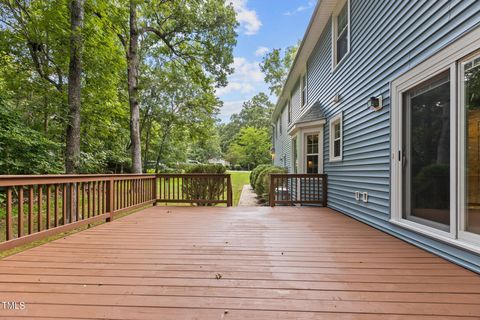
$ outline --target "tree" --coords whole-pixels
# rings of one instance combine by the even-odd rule
[[[62,168],[60,158],[60,145],[50,140],[37,131],[25,126],[21,118],[12,107],[7,104],[3,99],[0,99],[0,171],[4,174],[34,174],[61,173]]]
[[[143,163],[153,162],[157,157],[171,161],[186,158],[193,145],[211,147],[209,138],[216,123],[215,117],[221,103],[215,96],[215,87],[224,86],[233,61],[232,50],[235,43],[236,18],[233,8],[222,0],[163,0],[141,1],[120,0],[114,2],[106,0],[5,0],[0,2],[0,95],[10,106],[21,124],[57,146],[62,157],[52,157],[56,169],[59,165],[69,171],[94,173],[139,171],[138,157],[133,158],[128,152],[138,155],[140,149],[132,145],[145,146]]]
[[[128,48],[126,53],[128,69],[128,86],[130,109],[130,127],[131,133],[132,167],[133,172],[138,173],[142,172],[140,136],[140,113],[138,100],[139,57],[138,52],[140,36],[149,44],[149,56],[162,62],[171,61],[176,64],[178,68],[188,68],[195,71],[195,76],[202,81],[209,82],[213,81],[216,86],[226,86],[226,76],[233,71],[230,66],[233,61],[232,49],[236,42],[235,28],[237,24],[234,11],[231,5],[226,6],[224,1],[214,0],[201,1],[155,0],[141,3],[136,0],[129,0],[129,29]],[[122,41],[126,46],[125,40],[121,37]],[[141,18],[136,17],[139,13]]]
[[[65,169],[66,173],[77,173],[80,166],[80,134],[81,118],[80,114],[81,104],[81,90],[82,68],[83,36],[82,36],[84,20],[84,0],[71,0],[70,5],[71,27],[70,44],[70,56],[68,82],[68,101],[69,111],[66,136],[66,142]]]
[[[271,163],[270,150],[271,142],[269,136],[269,132],[266,128],[261,129],[257,129],[253,127],[246,127],[241,129],[239,133],[235,137],[233,142],[229,147],[227,155],[227,160],[234,164],[238,164],[246,168],[251,169],[261,164],[266,164]]]
[[[94,167],[89,164],[90,159],[103,159],[95,167],[98,173],[111,169],[106,167],[117,168],[116,160],[124,163],[123,155],[126,144],[124,127],[125,115],[125,86],[123,53],[116,34],[108,27],[112,22],[98,18],[97,13],[105,17],[112,8],[109,1],[103,0],[85,3],[82,33],[72,33],[70,1],[63,0],[41,1],[14,0],[0,2],[0,64],[0,92],[3,98],[7,100],[26,126],[44,134],[46,138],[59,144],[62,149],[62,154],[67,155],[67,148],[69,144],[66,133],[71,128],[80,126],[70,124],[79,114],[83,120],[80,135],[81,151],[78,172],[85,172],[85,167],[92,173]],[[82,72],[76,72],[77,85],[70,81],[67,88],[71,59],[70,41],[73,34],[82,36]],[[69,101],[69,88],[77,88],[81,82],[81,108],[72,118]],[[66,168],[66,156],[61,165]]]
[[[238,132],[245,127],[252,127],[258,129],[266,129],[270,132],[271,115],[274,105],[270,101],[267,95],[261,92],[256,95],[250,100],[243,103],[240,113],[232,115],[228,124],[221,125],[219,129],[221,137],[221,144],[223,152],[227,152],[229,146]]]
[[[285,49],[282,57],[282,49],[274,49],[266,54],[263,58],[260,67],[265,76],[264,78],[265,82],[269,84],[270,93],[278,96],[280,95],[287,77],[288,73],[297,53],[299,45],[298,45],[288,47]]]

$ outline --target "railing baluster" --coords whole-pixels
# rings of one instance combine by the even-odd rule
[[[62,225],[65,225],[67,222],[67,187],[66,183],[63,184],[62,195],[62,221],[63,219]]]
[[[58,204],[59,194],[59,185],[55,183],[54,203],[54,227],[58,227],[58,210],[59,202]]]
[[[74,213],[75,209],[75,199],[74,190],[75,188],[73,183],[69,183],[68,187],[69,193],[69,215],[69,223],[73,222]]]
[[[38,185],[38,187],[37,192],[38,190],[37,199],[38,210],[37,223],[37,230],[38,232],[42,231],[42,221],[43,203],[43,192],[42,185]]]
[[[6,212],[6,239],[7,241],[12,239],[13,237],[12,213],[12,187],[7,187]]]
[[[94,217],[96,214],[96,182],[94,181],[92,181],[92,216]]]
[[[76,198],[75,215],[75,219],[76,221],[80,221],[80,183],[75,183],[76,187]]]
[[[47,185],[46,186],[46,221],[45,226],[46,230],[50,229],[51,213],[51,185],[49,184]]]
[[[33,221],[34,201],[34,187],[35,186],[31,185],[29,187],[29,194],[28,213],[28,233],[31,234],[33,233]]]
[[[18,238],[22,237],[24,232],[24,197],[23,186],[19,186],[18,189],[18,223],[17,228],[18,226],[17,234]]]

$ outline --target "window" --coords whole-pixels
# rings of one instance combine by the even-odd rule
[[[288,109],[288,124],[290,124],[292,120],[292,115],[291,100],[289,100],[288,103],[287,107]]]
[[[343,139],[343,133],[342,114],[339,114],[331,119],[329,127],[330,133],[330,161],[338,161],[342,160],[343,150],[342,151]]]
[[[349,53],[350,49],[350,0],[347,0],[339,10],[334,15],[332,21],[333,55],[333,67],[340,63],[345,56]]]
[[[307,101],[307,85],[306,74],[304,74],[301,79],[301,103],[302,107],[306,105]]]
[[[306,173],[318,173],[319,171],[319,134],[310,134],[306,135]]]

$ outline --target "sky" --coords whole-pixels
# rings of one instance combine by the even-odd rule
[[[217,95],[223,102],[220,118],[222,122],[228,122],[231,115],[240,112],[243,103],[261,91],[269,94],[268,86],[264,83],[262,74],[259,65],[263,56],[273,48],[283,48],[293,45],[302,39],[317,0],[230,0],[234,6],[240,26],[237,31],[238,35],[236,48],[234,50],[234,65],[235,71],[229,78],[229,83],[226,87],[217,89]],[[271,96],[271,100],[275,103],[275,97]]]

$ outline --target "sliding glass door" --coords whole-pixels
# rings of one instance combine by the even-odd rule
[[[480,254],[480,27],[392,81],[392,101],[391,105],[392,141],[392,183],[391,187],[392,201],[391,222],[424,235],[450,243]]]
[[[466,234],[462,234],[471,240],[480,239],[480,206],[480,53],[463,61],[460,66],[460,75],[461,83],[460,87],[461,105],[461,111],[460,124],[461,152],[461,193],[462,201],[460,213],[460,231]]]
[[[402,167],[403,175],[403,218],[421,224],[448,232],[450,228],[450,167],[450,138],[451,134],[450,127],[450,111],[451,107],[450,86],[450,71],[448,70],[434,76],[403,93],[403,129]]]

